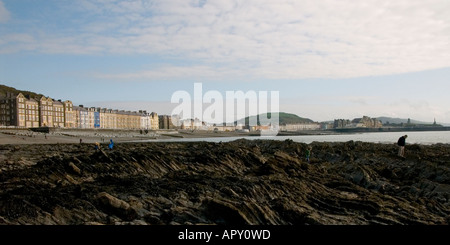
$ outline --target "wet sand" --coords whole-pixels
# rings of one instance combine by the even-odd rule
[[[189,130],[162,130],[152,131],[146,134],[141,134],[140,131],[134,130],[115,130],[64,130],[47,133],[33,132],[29,130],[0,130],[0,144],[68,144],[66,143],[73,144],[80,143],[80,138],[83,143],[88,143],[92,144],[96,142],[105,143],[111,139],[115,142],[134,142],[142,140],[181,138],[199,138],[222,137],[251,136],[255,136],[259,135],[258,133],[226,132],[203,131],[197,130],[193,131]]]

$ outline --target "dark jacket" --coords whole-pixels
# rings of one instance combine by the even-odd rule
[[[406,140],[405,136],[403,136],[399,138],[398,143],[397,141],[398,146],[405,146],[406,142]]]

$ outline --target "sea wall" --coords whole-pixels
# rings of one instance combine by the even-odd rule
[[[414,131],[449,131],[450,127],[383,127],[379,128],[341,128],[326,130],[327,131],[335,132],[340,133],[351,133],[372,132],[393,132]]]

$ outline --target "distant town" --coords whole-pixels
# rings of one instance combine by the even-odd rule
[[[179,127],[175,126],[170,115],[159,115],[155,112],[149,112],[145,110],[135,111],[128,111],[108,108],[76,106],[69,100],[57,100],[30,92],[22,92],[6,86],[1,86],[8,89],[0,92],[0,128],[39,128],[43,127],[56,128],[101,129],[155,130],[166,129],[175,129],[221,131],[243,131],[248,132],[268,129],[272,126],[248,125],[248,119],[236,121],[232,126],[212,124],[195,119],[185,120],[181,122]],[[285,113],[280,113],[279,131],[288,132],[335,129],[339,130],[377,129],[403,127],[443,127],[435,122],[433,124],[423,125],[414,124],[409,120],[405,123],[384,123],[380,120],[366,116],[353,119],[338,119],[328,122],[315,122],[309,119],[300,118],[296,115]]]

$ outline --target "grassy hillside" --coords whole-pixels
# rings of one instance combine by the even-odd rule
[[[279,120],[279,125],[294,124],[309,123],[313,123],[312,119],[304,118],[300,117],[294,114],[287,113],[283,112],[274,114],[275,117],[278,114]],[[236,122],[239,124],[243,124],[247,125],[249,124],[249,120],[253,120],[256,118],[258,126],[262,124],[267,125],[271,120],[272,113],[267,113],[268,114],[267,116],[268,120],[266,121],[261,121],[263,118],[260,119],[260,115],[248,117],[241,119]]]
[[[44,95],[40,94],[38,94],[34,92],[28,91],[19,90],[15,89],[15,88],[0,84],[0,97],[5,97],[7,92],[11,92],[15,94],[22,93],[24,96],[34,98],[38,98]]]

